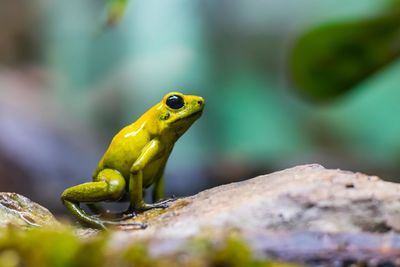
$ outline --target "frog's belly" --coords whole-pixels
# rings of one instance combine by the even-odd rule
[[[153,162],[143,169],[143,187],[147,188],[148,187],[152,185],[159,176],[161,176],[164,169],[166,163],[166,159],[162,158],[163,159],[159,159]]]

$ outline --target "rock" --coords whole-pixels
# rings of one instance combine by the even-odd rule
[[[166,209],[154,209],[141,214],[128,221],[142,221],[149,226],[145,229],[123,227],[105,234],[100,231],[87,228],[75,229],[80,239],[70,232],[72,228],[66,227],[66,236],[75,242],[94,242],[95,254],[117,255],[121,253],[132,256],[136,264],[143,258],[150,260],[159,259],[165,256],[175,262],[190,258],[207,249],[212,252],[221,251],[210,257],[215,260],[221,255],[234,261],[246,250],[249,258],[274,260],[304,264],[308,266],[400,266],[400,185],[383,181],[378,177],[338,170],[328,170],[318,165],[305,165],[258,177],[245,181],[221,186],[207,190],[193,196],[176,200]],[[21,225],[25,227],[58,224],[53,216],[44,208],[22,196],[12,193],[0,193],[0,225],[10,224]],[[36,231],[21,231],[32,234],[41,242],[46,235],[52,242],[60,238],[58,230],[52,234],[45,229]],[[84,250],[76,255],[88,253],[86,244]],[[107,246],[103,252],[96,247]],[[140,250],[132,250],[134,245]],[[94,234],[101,239],[92,238]],[[28,236],[26,240],[33,240]]]
[[[329,170],[319,165],[304,165],[240,182],[221,186],[207,190],[193,196],[176,200],[165,210],[152,210],[139,215],[129,221],[139,221],[147,223],[148,227],[142,230],[130,230],[126,227],[112,233],[109,245],[110,251],[118,251],[143,239],[148,245],[150,255],[157,257],[161,255],[186,255],[188,240],[206,240],[217,244],[233,235],[237,235],[246,242],[256,257],[304,264],[310,266],[400,266],[400,184],[383,181],[379,177],[339,170]]]
[[[205,229],[211,229],[215,231],[231,228],[246,232],[263,231],[267,230],[276,231],[310,231],[335,233],[342,232],[360,232],[365,231],[378,233],[392,231],[400,231],[400,184],[382,181],[378,177],[338,170],[328,170],[319,165],[304,165],[267,175],[260,176],[246,181],[225,185],[210,189],[193,196],[177,200],[168,208],[164,210],[151,210],[131,220],[147,222],[148,227],[144,230],[130,232],[130,238],[138,237],[145,238],[184,238],[196,235]]]
[[[12,225],[26,227],[52,226],[58,224],[57,220],[54,217],[49,211],[45,208],[25,197],[21,195],[14,193],[8,193],[0,192],[0,226]]]

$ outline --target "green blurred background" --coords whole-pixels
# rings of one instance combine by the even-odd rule
[[[166,171],[167,195],[188,195],[212,186],[248,178],[300,164],[319,163],[326,167],[346,169],[378,175],[394,181],[400,176],[400,52],[400,6],[397,1],[349,0],[340,3],[336,0],[191,0],[137,0],[129,2],[121,21],[113,27],[104,27],[106,1],[90,0],[18,0],[3,0],[0,8],[0,190],[20,192],[58,213],[64,212],[59,200],[60,193],[67,187],[91,180],[91,174],[113,135],[125,125],[130,123],[162,98],[165,93],[174,90],[203,96],[208,101],[203,116],[177,143]]]

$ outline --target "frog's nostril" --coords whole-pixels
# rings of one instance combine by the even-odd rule
[[[203,100],[199,100],[197,101],[200,106],[203,105]]]

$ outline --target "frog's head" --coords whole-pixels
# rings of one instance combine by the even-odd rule
[[[203,98],[199,96],[189,95],[185,95],[181,93],[177,92],[171,92],[166,94],[158,107],[161,112],[159,118],[160,122],[162,125],[163,130],[167,130],[168,132],[173,133],[178,137],[180,136],[201,116],[205,102]]]

